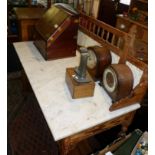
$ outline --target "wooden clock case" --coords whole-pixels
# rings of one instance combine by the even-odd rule
[[[131,92],[133,87],[133,75],[131,69],[125,64],[112,64],[104,70],[103,77],[103,86],[104,88],[112,99],[113,101],[114,102],[115,102],[123,98],[129,96]]]
[[[112,61],[110,50],[108,49],[104,46],[105,47],[95,46],[91,46],[93,47],[88,47],[88,50],[92,50],[96,56],[97,60],[96,66],[93,68],[88,68],[88,67],[87,65],[87,69],[89,73],[95,81],[102,79],[103,72],[106,67],[111,64],[111,59]]]

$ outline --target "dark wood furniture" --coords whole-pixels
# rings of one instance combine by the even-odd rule
[[[122,51],[130,49],[130,48],[126,43],[130,44],[129,40],[128,39],[124,45],[124,48],[120,49],[119,44],[120,46],[120,39],[117,39],[118,43],[114,44],[114,40],[117,41],[113,38],[117,37],[120,38],[124,36],[125,38],[126,34],[122,34],[124,33],[113,28],[90,17],[86,17],[83,13],[80,19],[80,30],[87,34],[87,35],[91,37],[102,44],[107,46],[110,49],[115,51],[118,55],[122,55]],[[122,132],[126,132],[128,127],[131,123],[135,113],[135,112],[136,111],[132,112],[102,124],[92,128],[66,138],[60,141],[59,143],[61,150],[61,154],[64,155],[68,154],[69,151],[75,147],[77,143],[91,136],[101,132],[114,126],[121,124],[122,126]],[[129,54],[128,54],[122,59],[120,59],[120,62],[122,62],[126,59],[128,61],[132,63],[142,70],[143,70],[143,74],[141,78],[140,82],[137,86],[133,91],[133,96],[130,98],[126,98],[121,100],[112,106],[111,105],[110,110],[115,110],[122,107],[122,106],[129,105],[133,104],[135,102],[140,101],[142,100],[147,88],[147,65],[133,57]],[[109,34],[112,33],[113,35],[112,39],[108,40],[109,38]],[[104,39],[103,35],[104,36],[106,37]]]
[[[45,8],[14,8],[15,13],[18,21],[19,33],[19,40],[21,41],[25,41],[32,40],[33,38],[33,30],[34,26],[38,20],[42,16],[45,11]]]
[[[126,51],[129,47],[130,46],[129,42],[131,42],[131,35],[130,35],[111,26],[101,21],[97,20],[92,17],[88,16],[81,12],[80,15],[80,20],[79,27],[81,31],[85,33],[92,38],[104,46],[108,47],[109,50],[115,51],[118,55],[122,55],[121,58],[120,62],[124,62],[124,60],[126,56],[127,52],[123,52]]]
[[[132,35],[132,51],[131,49],[130,54],[139,59],[147,63],[148,61],[148,30],[147,23],[143,23],[138,21],[133,20],[129,17],[124,16],[122,15],[118,15],[117,18],[116,28],[120,29],[120,30],[128,33]]]
[[[76,55],[77,41],[77,37],[79,17],[78,13],[76,11],[72,11],[72,10],[71,6],[69,9],[69,5],[64,6],[60,4],[57,4],[48,9],[36,24],[35,27],[35,31],[33,39],[35,45],[46,60],[53,59],[75,56]]]
[[[138,60],[130,55],[126,51],[130,50],[130,35],[101,22],[95,20],[84,15],[81,15],[80,20],[80,30],[101,44],[106,46],[122,58],[118,61],[122,63],[127,61],[139,68],[143,73],[141,77],[139,82],[133,91],[133,95],[129,98],[125,98],[114,104],[110,108],[107,112],[118,109],[122,107],[131,105],[141,101],[146,91],[147,87],[147,65],[141,61]],[[40,76],[37,75],[43,75],[40,80],[47,80],[45,74],[50,75],[50,79],[57,74],[49,74],[49,72],[53,73],[54,70],[50,68],[59,63],[53,63],[56,61],[60,63],[58,69],[55,73],[60,73],[61,65],[61,60],[50,61],[44,61],[40,54],[38,57],[36,49],[33,44],[27,43],[21,42],[23,43],[14,43],[24,69],[28,77],[35,92],[36,96],[39,96],[38,100],[41,107],[45,107],[46,105],[41,98],[43,94],[39,95],[41,91],[35,91],[35,89],[38,83],[33,82]],[[66,155],[81,141],[94,135],[104,131],[118,125],[122,125],[122,132],[123,134],[127,131],[128,127],[131,123],[136,111],[136,107],[135,109],[122,114],[109,120],[95,125],[86,129],[62,138],[57,141],[60,147],[60,155]],[[50,100],[53,98],[51,94],[53,90],[50,91],[50,96],[46,96],[49,93],[46,93],[45,98],[48,106],[48,111],[51,105],[52,106],[50,110],[54,109],[52,105],[47,102],[53,102]],[[38,69],[32,77],[33,70],[29,68],[31,62]],[[46,117],[46,122],[50,123],[55,120],[47,116],[46,111],[42,111]],[[45,85],[42,85],[41,89],[45,94],[44,87],[48,85],[45,81]],[[47,87],[50,89],[53,85],[54,81],[49,83],[50,87]],[[27,52],[27,57],[23,56],[24,52]],[[57,132],[55,129],[50,132]],[[50,63],[52,64],[48,70],[48,68]],[[54,91],[55,90],[58,86],[54,87]],[[119,46],[124,42],[123,46]],[[64,111],[68,110],[66,107]],[[42,68],[45,64],[46,67]],[[61,80],[61,77],[57,78]],[[30,78],[36,78],[34,80]],[[62,98],[59,95],[58,98]],[[56,105],[60,105],[57,102]],[[114,112],[110,112],[111,115]],[[41,81],[40,84],[43,84]],[[48,97],[52,97],[51,99]],[[44,108],[41,109],[44,110]]]
[[[144,61],[146,64],[148,61],[148,22],[148,0],[131,0],[130,7],[129,5],[128,13],[123,15],[122,14],[118,15],[117,16],[116,28],[117,28],[132,35],[132,50],[130,50],[130,54],[137,58],[138,59]]]
[[[132,95],[129,97],[124,98],[116,102],[110,107],[110,111],[112,111],[120,108],[126,106],[133,104],[136,102],[141,102],[146,92],[147,88],[147,65],[137,59],[132,55],[131,56],[131,52],[133,52],[133,40],[132,35],[129,34],[119,30],[107,24],[97,20],[91,17],[89,17],[81,13],[80,17],[80,21],[79,26],[81,31],[85,33],[92,38],[97,41],[102,45],[107,47],[109,49],[115,53],[120,56],[119,64],[123,63],[127,63],[125,62],[128,61],[132,63],[136,66],[142,70],[143,70],[143,74],[140,80],[140,82],[132,91]]]
[[[138,21],[140,23],[144,24],[144,25],[148,23],[148,0],[131,0],[130,6],[128,12],[128,14],[130,17],[131,18],[134,20]]]
[[[84,140],[92,136],[107,130],[112,128],[118,125],[122,125],[122,133],[126,132],[128,128],[129,125],[131,124],[134,117],[135,111],[128,113],[124,115],[111,120],[101,124],[89,129],[84,131],[77,134],[75,134],[71,136],[59,141],[60,155],[69,155],[69,152],[75,148],[77,144],[83,140]]]
[[[110,52],[110,50],[109,50],[104,46],[105,47],[93,46],[91,47],[89,47],[88,50],[90,54],[90,55],[87,62],[87,69],[89,73],[95,81],[103,79],[102,78],[104,69],[109,65],[110,65],[112,60]]]
[[[100,0],[99,2],[98,15],[97,19],[106,23],[110,25],[114,26],[116,22],[116,18],[115,3],[111,0]]]

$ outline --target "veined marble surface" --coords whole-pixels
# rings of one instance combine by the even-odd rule
[[[56,141],[67,137],[84,130],[105,122],[112,119],[132,111],[137,109],[141,106],[138,103],[112,112],[108,111],[111,104],[111,100],[103,88],[99,86],[97,82],[95,84],[95,89],[94,96],[85,98],[77,99],[72,99],[69,91],[65,81],[65,74],[66,68],[70,67],[74,67],[79,65],[79,55],[75,57],[60,59],[56,60],[46,61],[44,59],[40,54],[32,42],[19,42],[14,44],[14,46],[31,85],[49,127],[52,133],[55,140]]]

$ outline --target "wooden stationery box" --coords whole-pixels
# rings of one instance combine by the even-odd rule
[[[50,9],[48,9],[35,26],[34,37],[34,43],[35,45],[46,60],[53,59],[75,56],[76,55],[77,41],[77,36],[79,17],[78,13],[66,4],[55,4],[57,5],[53,5]]]

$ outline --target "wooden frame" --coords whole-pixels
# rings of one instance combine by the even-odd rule
[[[130,55],[129,52],[131,52],[132,48],[132,36],[113,27],[97,20],[82,13],[80,15],[80,19],[79,26],[80,30],[101,44],[105,45],[111,50],[115,53],[120,56],[120,60],[119,63],[126,63],[126,60],[127,61],[134,65],[138,68],[143,71],[143,72],[142,76],[138,85],[134,88],[130,97],[124,98],[113,104],[112,105],[109,110],[112,111],[141,101],[146,92],[147,88],[147,65],[141,61]],[[60,153],[62,155],[66,155],[75,147],[77,143],[89,137],[94,135],[111,128],[118,125],[122,125],[122,131],[120,134],[121,136],[124,135],[132,121],[134,117],[136,111],[134,111],[129,113],[111,120],[101,124],[93,127],[84,131],[68,137],[59,141]]]
[[[74,149],[76,146],[76,144],[83,140],[88,138],[92,136],[107,130],[118,125],[122,125],[122,130],[119,134],[124,136],[126,131],[127,131],[128,127],[131,123],[134,117],[135,113],[135,111],[132,112],[128,113],[122,116],[120,116],[116,118],[101,124],[93,127],[84,131],[73,135],[61,140],[58,142],[60,150],[60,155],[68,155],[70,151]]]
[[[19,41],[28,41],[33,40],[33,35],[32,37],[33,31],[34,26],[36,23],[46,10],[45,8],[14,8],[15,13],[17,17],[19,30]]]
[[[137,67],[141,69],[143,72],[142,76],[138,85],[134,88],[129,96],[118,101],[113,104],[112,105],[109,110],[112,111],[123,107],[128,106],[137,102],[141,102],[141,101],[143,98],[147,90],[148,84],[148,76],[147,78],[148,72],[147,74],[148,70],[147,65],[141,61],[129,55],[127,57],[127,61],[128,61],[133,64]]]
[[[132,52],[133,48],[133,40],[132,35],[131,35],[113,27],[103,22],[97,20],[82,13],[80,13],[80,19],[79,26],[81,31],[85,33],[96,41],[105,46],[109,49],[115,53],[119,56],[120,56],[120,59],[118,63],[126,63],[126,61],[128,61],[135,66],[143,71],[143,75],[142,76],[139,84],[133,89],[131,94],[129,96],[118,101],[113,104],[112,105],[109,110],[112,111],[123,107],[128,106],[137,102],[141,102],[141,101],[143,98],[147,89],[147,68],[148,68],[146,64],[132,56],[131,56],[130,52]]]
[[[129,43],[132,39],[132,37],[131,35],[126,33],[111,26],[105,23],[95,19],[95,18],[88,16],[87,16],[81,12],[80,11],[80,16],[79,29],[86,34],[98,42],[105,45],[111,50],[115,52],[116,54],[120,55],[126,53],[122,51],[126,51],[129,47],[127,46],[130,46]]]
[[[133,43],[132,41],[133,46],[132,47],[133,49],[131,54],[138,59],[144,61],[142,62],[148,63],[148,29],[146,23],[145,25],[137,21],[135,21],[131,19],[128,17],[126,17],[120,14],[121,15],[117,15],[117,18],[116,27],[121,30],[132,35],[132,39]]]
[[[143,74],[141,78],[140,82],[137,86],[133,91],[133,94],[129,100],[129,98],[125,98],[119,102],[118,101],[116,108],[115,106],[111,106],[110,110],[114,110],[140,101],[145,93],[147,88],[147,65],[133,57],[128,54],[128,51],[129,53],[131,47],[132,37],[126,33],[123,32],[104,23],[96,20],[95,19],[81,14],[80,20],[80,24],[79,26],[81,31],[82,31],[92,38],[99,42],[100,43],[106,45],[109,49],[113,51],[118,55],[119,55],[121,59],[120,59],[119,63],[124,63],[128,61],[135,65],[143,71]],[[118,125],[122,125],[122,131],[120,135],[124,135],[132,121],[134,117],[136,110],[133,111],[118,117],[90,128],[84,131],[75,134],[58,141],[58,144],[60,149],[60,153],[61,155],[65,155],[69,154],[70,151],[76,147],[76,144],[81,141],[94,135],[102,132]]]

